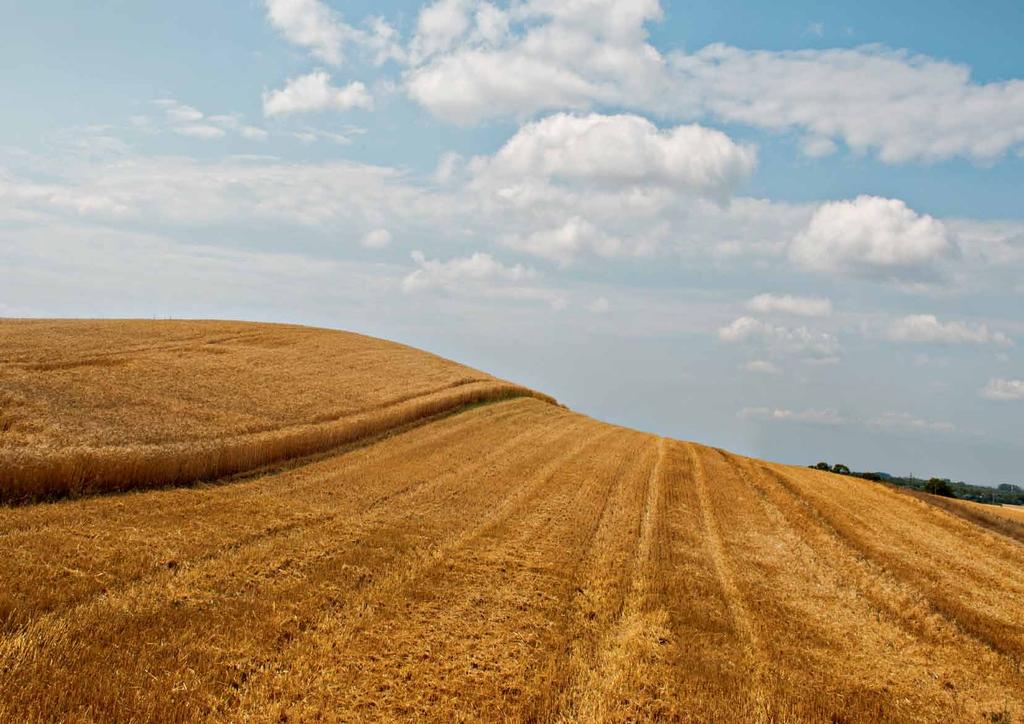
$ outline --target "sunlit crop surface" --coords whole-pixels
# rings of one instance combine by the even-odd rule
[[[755,460],[602,423],[461,366],[391,343],[325,331],[243,325],[18,323],[0,326],[5,339],[2,380],[14,423],[4,428],[4,454],[82,446],[131,454],[141,446],[168,446],[183,454],[238,435],[276,435],[292,426],[332,424],[354,415],[477,384],[492,395],[390,419],[304,458],[205,483],[137,490],[153,480],[122,478],[124,492],[0,507],[0,720],[301,720],[305,719],[815,721],[967,721],[1024,715],[1024,546],[1015,536],[880,484]],[[4,483],[31,493],[8,469]]]

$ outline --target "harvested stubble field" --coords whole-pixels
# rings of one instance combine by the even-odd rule
[[[517,397],[408,417],[316,456],[218,482],[0,507],[0,720],[327,720],[754,721],[1018,721],[1024,714],[1024,545],[1014,538],[912,496],[870,482],[755,460],[601,423],[515,389]],[[3,430],[5,454],[91,445],[131,453],[138,446],[203,442],[343,417],[470,378],[502,386],[486,375],[389,343],[323,331],[241,324],[45,323],[0,324],[5,341],[0,388],[20,405],[14,425]],[[74,362],[78,349],[124,350],[129,338],[139,346],[111,378]],[[231,327],[238,336],[225,353],[200,352],[201,340]],[[181,397],[177,419],[155,421],[131,400],[155,400],[154,419]],[[34,370],[48,345],[63,366]],[[149,389],[174,378],[177,391]],[[339,359],[309,359],[306,349]],[[153,483],[124,479],[117,487]],[[278,346],[253,344],[264,335]]]

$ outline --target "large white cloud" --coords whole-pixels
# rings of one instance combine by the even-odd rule
[[[405,77],[408,94],[437,117],[463,124],[501,116],[525,117],[546,109],[583,109],[598,104],[618,104],[645,107],[665,88],[664,60],[658,51],[645,42],[645,23],[662,15],[657,0],[573,0],[561,2],[529,0],[504,10],[488,2],[440,0],[421,11],[419,32],[412,42],[414,65]]]
[[[944,225],[933,217],[916,213],[901,200],[859,195],[855,200],[829,202],[821,205],[804,230],[795,238],[790,251],[791,258],[802,267],[817,271],[868,276],[895,277],[917,277],[926,273],[935,263],[951,254],[954,246]]]
[[[796,131],[807,155],[820,156],[836,152],[842,143],[857,152],[875,152],[884,162],[931,161],[961,156],[984,162],[1024,145],[1024,79],[975,83],[967,66],[875,45],[855,48],[757,52],[716,43],[693,53],[678,51],[663,53],[647,41],[647,26],[663,16],[658,0],[530,0],[503,8],[481,0],[442,0],[422,9],[405,79],[408,95],[438,117],[465,125],[496,117],[527,118],[541,111],[617,107],[679,118],[710,117],[777,131]]]
[[[474,48],[467,48],[456,53],[438,58],[426,66],[413,70],[406,79],[409,95],[435,115],[445,120],[467,125],[489,118],[502,116],[525,117],[545,109],[582,109],[592,107],[595,96],[604,96],[609,102],[615,98],[612,92],[604,92],[591,81],[554,63],[526,55],[509,52],[490,52]]]
[[[902,342],[954,344],[993,344],[1006,347],[1013,345],[1012,340],[1003,332],[992,330],[985,324],[976,324],[972,325],[961,322],[940,322],[935,315],[926,314],[910,315],[894,320],[889,324],[886,335],[890,340]]]
[[[935,160],[964,156],[977,160],[993,160],[1024,141],[1024,79],[978,84],[972,82],[969,67],[879,46],[842,49],[782,51],[753,51],[717,44],[692,54],[672,53],[671,64],[681,96],[680,105],[727,120],[775,130],[795,129],[805,135],[805,148],[812,156],[833,152],[837,139],[857,151],[876,150],[883,161]]]
[[[471,28],[472,18],[471,13],[474,3],[469,0],[440,0],[421,8],[418,16],[415,36],[411,44],[413,58],[421,59],[450,48],[454,42],[464,35]],[[494,11],[505,17],[504,12],[492,6],[488,5]]]
[[[341,64],[344,57],[344,46],[353,36],[355,32],[353,28],[344,22],[339,14],[319,0],[265,0],[267,19],[276,28],[291,42],[307,48],[317,58],[333,65]]]
[[[380,17],[372,17],[367,20],[365,29],[355,27],[345,22],[339,13],[320,0],[263,0],[268,21],[290,42],[307,49],[312,56],[331,65],[340,65],[345,59],[346,46],[353,45],[368,52],[375,63],[380,64],[390,59],[403,61],[406,53],[399,43],[395,29]]]
[[[481,204],[483,214],[499,223],[495,238],[503,244],[565,265],[587,252],[605,257],[646,256],[675,241],[674,235],[708,215],[719,220],[708,224],[718,236],[729,224],[720,220],[729,213],[724,203],[755,166],[756,152],[718,131],[690,125],[660,129],[647,120],[633,115],[556,114],[522,126],[494,155],[476,157],[463,167],[449,160],[441,177],[449,185],[456,174],[466,179],[465,190]],[[738,202],[734,210],[739,217],[750,210],[749,204]],[[690,229],[685,241],[696,246],[697,229]]]
[[[263,111],[266,116],[284,115],[300,112],[331,110],[347,111],[354,108],[373,109],[373,99],[363,82],[354,81],[341,88],[332,85],[330,75],[323,71],[315,71],[309,74],[289,79],[283,88],[263,93]]]
[[[735,186],[750,175],[756,163],[756,152],[752,148],[738,144],[722,132],[695,125],[685,125],[662,130],[646,119],[633,115],[584,115],[556,114],[523,126],[486,164],[484,173],[500,178],[520,179],[533,177],[560,181],[619,187],[637,185],[656,185],[679,188],[718,197],[727,196]]]

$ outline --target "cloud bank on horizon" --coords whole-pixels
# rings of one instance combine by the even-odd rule
[[[1005,203],[999,213],[948,213],[949,197],[920,179],[934,176],[995,205],[1008,184],[1024,189],[1024,78],[976,78],[970,64],[871,41],[826,48],[830,24],[807,17],[811,46],[767,51],[717,41],[693,50],[671,40],[676,9],[657,0],[436,0],[407,13],[383,3],[361,18],[325,0],[267,0],[245,10],[264,32],[244,39],[260,62],[229,61],[204,73],[223,76],[234,106],[195,90],[189,76],[160,78],[161,93],[130,99],[134,112],[97,121],[69,105],[39,143],[0,143],[0,315],[182,315],[258,317],[332,324],[420,343],[511,377],[524,368],[532,382],[580,407],[627,423],[799,462],[827,452],[803,452],[809,430],[831,431],[835,453],[876,467],[938,455],[935,472],[992,481],[1010,476],[1024,444],[1008,430],[1024,421],[1020,340],[1024,330],[1024,208]],[[902,448],[878,448],[878,436],[905,440]]]

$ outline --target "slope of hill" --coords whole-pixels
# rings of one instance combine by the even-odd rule
[[[321,451],[468,404],[534,392],[427,353],[390,342],[354,334],[292,326],[223,322],[77,321],[24,320],[0,322],[0,501],[173,484],[221,477],[278,461]]]
[[[338,449],[304,463],[220,483],[0,508],[0,720],[349,720],[372,719],[607,721],[646,719],[707,721],[1015,721],[1024,714],[1024,546],[1019,541],[880,484],[755,460],[601,423],[535,397],[495,400]]]

